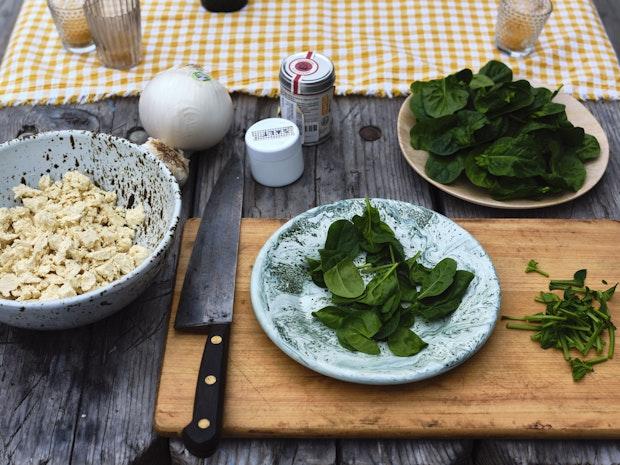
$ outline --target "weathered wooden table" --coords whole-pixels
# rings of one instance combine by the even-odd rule
[[[202,462],[188,455],[179,441],[160,438],[152,430],[152,416],[177,253],[172,253],[163,272],[146,293],[127,309],[99,323],[82,329],[47,333],[19,330],[0,325],[0,465],[43,464],[49,465],[86,464],[197,464]],[[605,128],[611,144],[611,161],[605,177],[592,192],[574,202],[559,207],[519,213],[489,209],[462,202],[431,187],[411,170],[400,154],[396,138],[396,119],[402,100],[349,97],[335,99],[334,137],[320,146],[305,149],[306,170],[302,178],[287,188],[273,189],[257,185],[247,173],[243,216],[288,218],[318,204],[364,195],[401,199],[428,207],[452,217],[501,217],[620,218],[620,102],[590,102],[586,104]],[[295,465],[446,464],[620,464],[620,441],[408,440],[224,440],[221,450],[204,464],[288,464]],[[25,106],[0,110],[0,142],[33,132],[72,128],[111,133],[140,143],[147,137],[140,126],[136,99],[113,99],[93,104],[55,107]],[[278,104],[274,100],[235,95],[235,124],[225,140],[214,149],[192,158],[192,176],[184,190],[183,217],[198,216],[226,159],[234,151],[243,151],[243,131],[256,120],[274,115]],[[615,0],[594,0],[618,52],[620,45],[620,4]],[[0,0],[0,60],[22,1]]]

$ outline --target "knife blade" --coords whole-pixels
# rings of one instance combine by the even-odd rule
[[[232,322],[239,235],[243,196],[243,166],[238,156],[234,155],[225,166],[202,213],[202,218],[186,274],[175,321],[175,330],[204,332],[208,334],[198,375],[192,420],[183,430],[182,437],[188,451],[197,457],[210,457],[217,448],[222,427],[224,386],[225,386],[230,328]]]

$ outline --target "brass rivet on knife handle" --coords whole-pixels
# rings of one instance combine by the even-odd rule
[[[210,422],[208,419],[204,418],[198,421],[198,427],[202,429],[206,429],[210,426]]]
[[[222,341],[222,337],[218,335],[211,337],[211,339],[210,339],[212,344],[216,344],[216,345],[221,343]]]
[[[215,376],[211,375],[208,375],[205,379],[205,383],[208,385],[212,385],[216,383],[217,380]]]

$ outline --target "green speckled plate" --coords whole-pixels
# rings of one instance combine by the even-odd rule
[[[417,251],[422,251],[421,260],[426,265],[433,265],[447,256],[456,260],[460,269],[472,271],[476,275],[458,309],[448,317],[432,323],[417,320],[412,329],[430,345],[413,357],[399,357],[392,355],[385,343],[380,343],[382,354],[375,356],[349,351],[340,346],[334,332],[312,317],[310,313],[330,303],[328,291],[318,287],[308,278],[305,256],[317,257],[317,250],[323,246],[329,226],[336,219],[352,217],[363,212],[363,199],[352,199],[314,208],[292,219],[275,232],[262,248],[254,265],[251,282],[251,299],[255,314],[261,326],[271,340],[288,355],[301,364],[322,374],[345,381],[367,384],[399,384],[422,380],[445,372],[465,361],[481,348],[491,334],[499,315],[500,291],[498,279],[489,256],[474,237],[450,219],[428,209],[403,202],[383,199],[371,199],[372,204],[380,210],[383,220],[391,226],[404,246],[407,258]]]

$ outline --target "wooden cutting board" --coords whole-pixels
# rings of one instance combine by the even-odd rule
[[[543,350],[529,339],[530,333],[506,329],[501,321],[486,345],[470,360],[448,373],[426,381],[398,386],[364,386],[334,380],[313,372],[290,359],[267,338],[256,321],[250,304],[249,285],[252,266],[259,249],[283,220],[244,219],[242,223],[224,421],[224,434],[228,436],[285,437],[524,437],[620,438],[620,348],[613,360],[595,367],[595,373],[577,384],[572,381],[569,368],[559,351]],[[457,222],[475,235],[492,257],[502,285],[502,314],[518,315],[543,310],[532,298],[549,284],[541,275],[524,273],[527,260],[534,258],[555,278],[570,278],[577,269],[588,267],[588,283],[596,289],[603,288],[602,278],[613,284],[620,280],[617,248],[620,242],[620,222],[605,220],[582,221],[502,219],[498,220],[461,220]],[[205,340],[204,336],[174,332],[173,323],[183,279],[199,223],[198,219],[190,219],[185,227],[155,414],[155,428],[160,434],[176,436],[191,419],[197,374]],[[617,325],[620,320],[620,297],[609,304]]]

